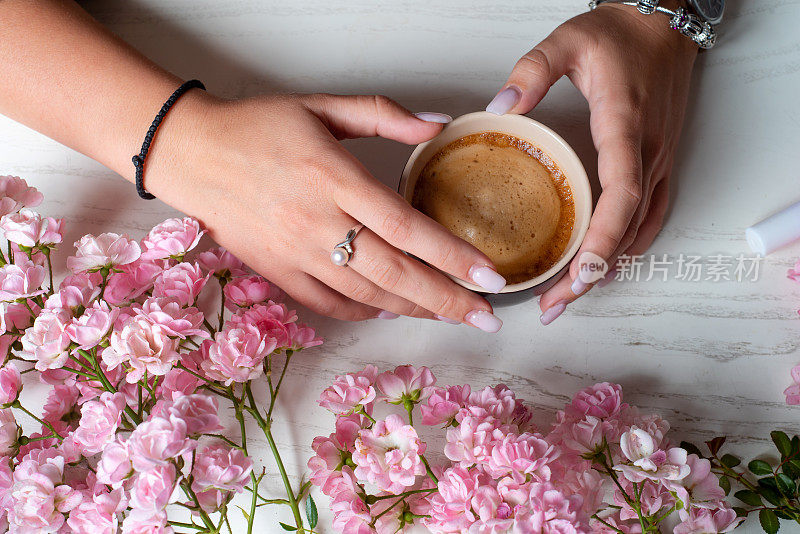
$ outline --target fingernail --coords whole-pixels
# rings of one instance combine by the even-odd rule
[[[576,295],[580,295],[585,292],[589,288],[589,284],[585,282],[578,277],[573,282],[571,286],[571,291]]]
[[[395,319],[399,317],[399,315],[385,310],[383,310],[378,314],[377,318],[386,320],[390,320]]]
[[[440,321],[450,324],[457,325],[462,324],[458,321],[456,321],[447,317],[436,314],[435,313],[435,318]]]
[[[521,92],[516,86],[510,86],[499,92],[489,104],[486,108],[486,111],[494,114],[501,115],[508,113],[521,99]]]
[[[559,301],[558,303],[549,308],[541,314],[540,319],[541,324],[546,326],[553,322],[556,319],[563,313],[567,306],[567,301]]]
[[[599,282],[598,280],[597,286],[601,288],[607,285],[614,280],[617,274],[617,269],[613,269],[607,273]]]
[[[473,282],[482,288],[492,293],[499,293],[506,285],[506,280],[493,269],[485,264],[475,264],[469,270],[468,275]]]
[[[499,331],[503,324],[501,320],[490,312],[482,310],[475,310],[468,313],[465,317],[465,322],[486,332],[493,333]]]
[[[451,116],[446,114],[433,112],[420,112],[413,114],[419,119],[428,122],[444,124],[451,122],[453,119]]]

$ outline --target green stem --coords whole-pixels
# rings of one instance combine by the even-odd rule
[[[193,501],[200,516],[203,522],[206,527],[210,532],[214,532],[215,526],[206,512],[200,507],[198,498],[187,481],[184,480],[180,485],[186,495]]]
[[[11,405],[11,407],[19,409],[41,424],[46,428],[52,432],[54,436],[58,438],[59,442],[63,440],[63,436],[60,435],[53,427],[50,423],[40,418],[25,408],[19,401],[20,400],[15,400]]]
[[[277,383],[275,386],[274,390],[271,390],[271,395],[269,408],[267,414],[267,421],[272,421],[272,413],[276,403],[278,394],[287,369],[288,368],[293,351],[287,349],[285,362]]]
[[[613,526],[599,517],[597,514],[590,516],[595,519],[607,527],[618,533],[623,534],[625,534],[625,532]]]
[[[47,247],[43,247],[42,251],[46,258],[48,267],[49,277],[50,292],[52,293],[54,289],[53,274],[52,264],[50,256],[50,249]]]
[[[298,532],[302,532],[304,528],[302,519],[297,501],[292,488],[284,465],[271,431],[270,425],[263,418],[257,408],[249,383],[245,383],[245,388],[248,400],[250,404],[251,410],[259,426],[267,439],[271,451],[274,457],[289,500],[289,505],[292,510]],[[277,399],[273,396],[270,400],[273,407]]]

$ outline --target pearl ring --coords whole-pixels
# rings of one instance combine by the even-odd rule
[[[354,250],[352,246],[352,242],[356,237],[359,231],[364,228],[364,225],[358,225],[347,233],[345,240],[335,246],[330,256],[331,262],[336,265],[345,267],[354,254]]]

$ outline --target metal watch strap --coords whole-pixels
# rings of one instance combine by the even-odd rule
[[[640,0],[636,1],[614,0],[590,0],[588,5],[591,10],[604,3],[616,3],[636,7],[640,13],[647,15],[657,12],[670,16],[670,27],[691,39],[702,49],[711,49],[716,43],[716,33],[713,25],[682,7],[672,10],[659,6],[659,0]]]

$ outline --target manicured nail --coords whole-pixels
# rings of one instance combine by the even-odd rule
[[[386,320],[390,320],[395,319],[399,317],[399,315],[385,310],[383,310],[378,314],[377,318]]]
[[[510,86],[499,92],[489,104],[486,108],[486,111],[494,114],[501,115],[508,113],[521,100],[521,92],[516,86]]]
[[[567,301],[559,301],[558,303],[549,308],[541,314],[540,319],[541,324],[546,326],[553,322],[556,319],[563,313],[567,306]]]
[[[601,288],[607,285],[614,280],[617,274],[617,269],[613,269],[607,273],[601,280],[597,282],[597,286]]]
[[[433,112],[420,112],[413,114],[419,119],[428,122],[444,124],[451,122],[453,119],[451,116],[446,114]]]
[[[435,313],[435,318],[440,321],[450,324],[457,325],[462,324],[458,321],[456,321],[447,317],[436,314]]]
[[[473,282],[490,293],[499,293],[506,285],[506,280],[493,269],[485,264],[475,264],[469,270],[468,275]]]
[[[585,282],[578,277],[573,282],[571,286],[571,291],[576,295],[582,295],[589,287],[589,283]]]
[[[465,317],[465,322],[486,332],[493,333],[499,331],[503,324],[501,320],[490,312],[482,310],[476,310],[468,313]]]

